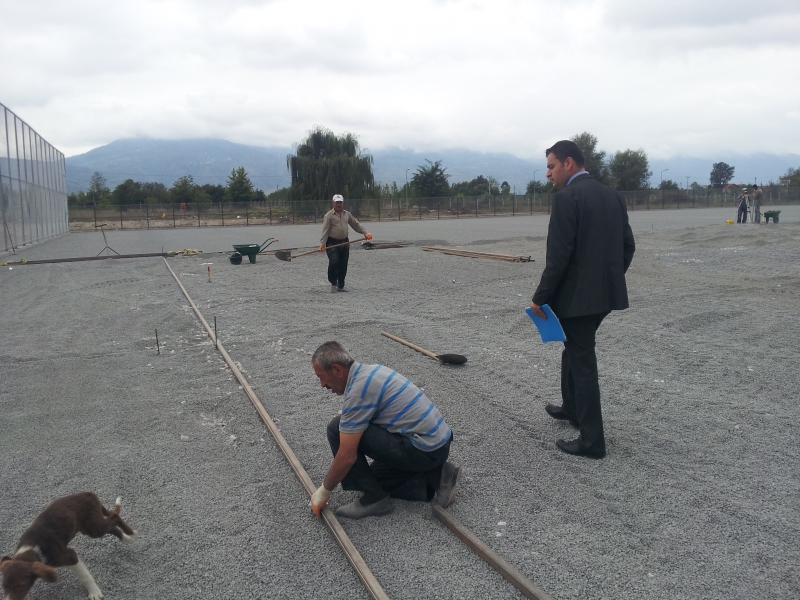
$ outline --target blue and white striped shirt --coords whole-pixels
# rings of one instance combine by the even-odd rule
[[[409,380],[390,368],[380,365],[367,365],[354,362],[350,369],[339,428],[341,433],[359,433],[365,431],[369,424],[380,426],[393,433],[398,433],[407,437],[412,445],[424,451],[433,451],[445,444],[452,433],[440,412],[420,389]]]

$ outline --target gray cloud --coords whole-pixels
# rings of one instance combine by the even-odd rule
[[[2,100],[68,155],[123,137],[220,137],[241,143],[284,146],[299,141],[314,124],[358,134],[365,147],[398,146],[411,149],[466,148],[536,157],[553,141],[587,129],[596,134],[605,150],[643,147],[653,155],[704,154],[745,145],[753,151],[800,153],[800,80],[787,68],[800,62],[800,11],[788,2],[763,1],[755,11],[743,2],[676,2],[656,6],[625,0],[569,0],[554,5],[543,0],[519,1],[410,0],[405,3],[378,3],[362,0],[333,3],[316,0],[220,3],[209,0],[134,3],[129,2],[30,0],[26,3],[3,2],[4,25],[0,25]]]

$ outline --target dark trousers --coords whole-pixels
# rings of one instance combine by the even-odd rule
[[[341,483],[343,489],[365,492],[365,500],[369,503],[385,497],[387,493],[393,497],[408,500],[428,501],[432,498],[440,483],[442,467],[448,457],[452,438],[437,450],[426,452],[414,447],[404,435],[389,432],[382,427],[370,424],[361,437],[358,448],[356,461]],[[340,416],[336,416],[327,426],[327,436],[333,455],[336,456],[340,445],[339,428]],[[374,459],[371,465],[367,462],[367,457]]]
[[[561,377],[561,387],[564,412],[576,420],[580,430],[580,436],[586,446],[598,450],[605,450],[605,444],[600,399],[600,394],[595,347],[597,330],[603,320],[609,313],[561,319],[561,324],[566,336],[562,354]]]
[[[737,218],[737,223],[746,223],[747,221],[747,212],[748,212],[746,207],[741,207],[738,209]]]
[[[348,245],[332,249],[328,248],[326,251],[329,261],[328,270],[328,279],[331,285],[335,285],[340,289],[344,287],[349,257],[349,252],[350,246]],[[326,243],[326,247],[350,241],[348,238],[341,239],[329,238]]]

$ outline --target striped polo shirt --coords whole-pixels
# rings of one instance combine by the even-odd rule
[[[378,425],[393,433],[398,433],[407,437],[412,445],[424,451],[433,451],[445,444],[452,433],[440,412],[420,389],[409,380],[390,368],[380,365],[367,365],[355,362],[350,367],[339,428],[341,433],[359,433],[365,431],[369,424]]]

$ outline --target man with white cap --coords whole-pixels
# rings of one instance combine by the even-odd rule
[[[350,213],[343,209],[343,196],[337,193],[332,199],[333,209],[327,212],[323,221],[323,231],[318,250],[322,253],[327,247],[349,242],[348,236],[349,232],[348,225],[352,226],[356,231],[364,235],[368,240],[372,239],[372,235],[366,232],[357,219]],[[345,285],[349,255],[349,245],[344,245],[336,248],[326,250],[329,260],[328,271],[328,279],[331,285],[331,292],[346,292]]]

